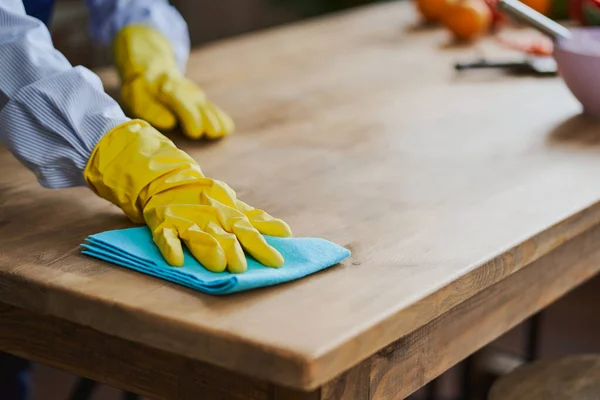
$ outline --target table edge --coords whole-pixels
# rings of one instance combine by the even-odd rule
[[[52,283],[40,284],[9,274],[5,275],[8,285],[17,284],[37,293],[46,293],[47,299],[41,304],[23,306],[18,298],[11,298],[8,292],[0,293],[0,301],[35,312],[50,315],[92,328],[106,334],[137,342],[162,350],[185,356],[276,384],[306,390],[313,390],[353,367],[385,347],[449,311],[480,292],[511,275],[565,243],[600,224],[600,201],[568,217],[487,261],[469,270],[459,277],[407,307],[400,307],[373,324],[358,328],[339,341],[308,352],[303,352],[255,342],[246,338],[195,326],[180,320],[160,318],[160,327],[158,316],[150,311],[104,301],[71,292],[64,288],[53,287]],[[98,312],[122,313],[121,318],[131,319],[140,329],[151,331],[155,329],[177,331],[178,335],[195,338],[200,347],[210,353],[158,340],[151,336],[135,337],[127,332],[118,331],[109,323],[91,319],[73,312],[68,316],[54,312],[72,301],[86,302]],[[234,345],[241,350],[225,360],[218,350]],[[436,302],[441,304],[428,314],[423,314],[418,306],[425,302]],[[248,357],[254,361],[252,366],[239,364],[240,357]],[[456,293],[455,287],[470,287],[465,293]],[[495,271],[491,279],[479,279],[488,273],[491,269]],[[61,296],[47,296],[51,287],[53,294],[60,292]],[[255,368],[256,363],[262,364],[265,368]],[[406,316],[414,316],[409,322]]]

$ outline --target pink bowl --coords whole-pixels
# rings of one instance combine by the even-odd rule
[[[572,35],[572,39],[559,41],[555,47],[554,56],[558,66],[559,72],[567,86],[572,93],[579,101],[583,106],[584,112],[600,119],[600,28],[578,28],[571,29]]]

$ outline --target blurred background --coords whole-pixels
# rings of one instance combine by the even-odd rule
[[[221,0],[217,1],[205,0],[170,0],[172,4],[179,10],[188,23],[192,44],[196,46],[215,40],[265,28],[373,2],[377,0]],[[84,65],[92,68],[106,65],[111,61],[105,49],[93,43],[88,33],[87,14],[84,0],[57,0],[51,28],[56,47],[65,54],[74,65]]]

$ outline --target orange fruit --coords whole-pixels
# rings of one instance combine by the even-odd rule
[[[493,19],[493,15],[491,10],[484,0],[453,0],[447,5],[441,22],[450,30],[457,39],[462,40],[471,40],[489,31],[491,27]]]
[[[448,1],[449,0],[416,0],[417,8],[425,20],[431,22],[435,22],[440,20],[443,14]]]

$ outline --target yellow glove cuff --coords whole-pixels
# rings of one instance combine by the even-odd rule
[[[142,120],[133,120],[113,128],[101,139],[94,149],[84,171],[84,178],[88,185],[96,194],[121,208],[134,223],[144,223],[143,209],[157,190],[165,191],[172,187],[184,184],[188,181],[204,177],[197,163],[186,153],[179,149],[167,138]]]
[[[143,73],[158,76],[158,74],[169,71],[174,72],[179,72],[177,65],[176,56],[169,40],[158,31],[146,25],[129,25],[119,31],[113,40],[112,48],[116,66],[123,81],[128,81]]]

